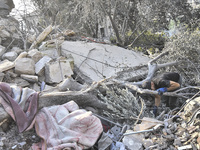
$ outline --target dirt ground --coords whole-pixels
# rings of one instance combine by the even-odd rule
[[[34,128],[28,131],[22,132],[24,133],[19,133],[16,125],[14,121],[10,119],[3,124],[2,125],[0,129],[0,150],[31,150],[31,147],[33,143],[38,143],[40,141],[40,137],[38,137],[34,129]]]

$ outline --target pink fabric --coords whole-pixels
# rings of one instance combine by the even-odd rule
[[[38,135],[42,138],[41,142],[33,145],[32,148],[34,150],[50,150],[73,149],[78,150],[87,149],[93,146],[103,131],[103,128],[100,119],[92,115],[92,112],[87,111],[83,109],[79,109],[78,105],[73,101],[68,102],[66,104],[48,107],[41,109],[37,114],[38,95],[35,91],[27,88],[20,89],[17,87],[12,89],[8,84],[4,83],[0,83],[0,101],[4,108],[13,119],[15,120],[20,133],[31,128],[35,125],[35,129]]]
[[[28,107],[24,108],[20,107],[20,105],[13,99],[14,95],[10,86],[6,83],[1,82],[0,85],[0,101],[4,108],[7,112],[16,122],[18,129],[20,133],[26,130],[31,124],[34,119],[36,112],[37,114],[37,109],[38,93],[35,92],[29,95],[25,95],[28,96],[25,100],[25,102],[22,102]],[[22,96],[23,98],[25,97],[23,96]]]
[[[65,148],[66,149],[72,149],[72,148],[76,150],[86,149],[94,145],[101,133],[102,133],[103,129],[100,119],[95,116],[92,115],[92,113],[87,111],[83,109],[79,109],[77,104],[73,101],[71,101],[65,104],[49,107],[41,109],[37,115],[35,119],[35,128],[38,135],[43,139],[42,142],[37,144],[38,145],[33,145],[32,149],[37,150],[41,149],[44,150],[60,150]]]

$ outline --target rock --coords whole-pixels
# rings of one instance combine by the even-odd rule
[[[5,61],[0,62],[0,72],[2,72],[6,71],[15,67],[15,63],[12,62],[7,60],[3,60]]]
[[[173,145],[177,147],[183,146],[182,145],[181,141],[178,137],[176,140],[175,138]]]
[[[20,48],[18,47],[14,47],[10,50],[13,52],[16,52],[18,55],[24,51]]]
[[[71,77],[66,79],[58,85],[59,92],[60,91],[69,91],[67,90],[74,91],[78,91],[82,89],[84,86],[85,88],[85,86],[79,83],[74,80],[73,81],[73,77],[72,79]]]
[[[13,61],[17,58],[18,54],[17,53],[13,51],[14,52],[8,52],[4,54],[3,53],[2,59],[6,59],[10,61]]]
[[[32,87],[32,89],[38,92],[40,91],[40,86],[36,83],[34,83]]]
[[[17,29],[19,29],[19,22],[15,19],[13,17],[9,16],[8,18],[1,18],[0,21],[0,37],[2,40],[1,45],[7,48],[8,48],[16,46],[20,47],[24,46],[24,41],[22,41],[21,35],[17,34],[19,33]]]
[[[1,72],[0,73],[0,82],[2,82],[4,78],[5,74]]]
[[[11,11],[15,6],[13,2],[13,0],[0,0],[0,16],[2,17],[6,17],[8,14],[9,16],[9,14]]]
[[[153,143],[151,139],[143,139],[143,144],[146,149],[153,145]]]
[[[0,57],[2,57],[2,55],[6,52],[6,48],[1,45],[0,46]]]
[[[8,32],[13,34],[17,34],[17,32],[16,28],[18,28],[19,24],[18,20],[16,20],[16,19],[12,17],[7,17],[9,18],[1,18],[0,21],[0,27],[2,30],[6,30]],[[14,47],[13,43],[12,44]]]
[[[35,65],[35,73],[40,76],[43,76],[44,75],[45,65],[47,63],[51,60],[53,59],[48,56],[45,56],[39,60]]]
[[[142,135],[138,134],[132,134],[134,135],[129,135],[124,137],[122,140],[125,146],[126,146],[131,150],[138,150],[142,148],[143,146],[143,144],[142,137],[143,139]]]
[[[15,72],[14,74],[14,69],[7,71],[6,72],[7,76],[8,75],[12,78],[16,78],[18,76]]]
[[[7,31],[4,29],[5,30],[0,30],[1,38],[6,38],[11,37],[11,34]]]
[[[68,54],[65,56],[69,62],[73,71],[74,68],[74,59],[72,55],[70,54]]]
[[[23,74],[34,75],[35,73],[35,64],[33,60],[29,58],[19,58],[21,59],[17,59],[15,63],[15,73],[19,74]]]
[[[23,58],[27,58],[25,57],[29,54],[26,52],[22,52],[22,54],[21,52],[15,60],[16,61],[19,59]]]
[[[44,88],[44,91],[54,89],[54,87],[46,84]]]
[[[73,72],[70,65],[69,61],[66,60],[68,59],[60,59],[60,60],[52,62],[47,63],[45,66],[45,74],[46,82],[51,84],[52,83],[59,83],[65,79],[65,78],[70,77],[73,73]]]
[[[28,52],[28,57],[32,58],[36,64],[43,56],[43,54],[41,52],[36,49],[33,49]]]
[[[56,58],[60,57],[60,56],[56,48],[48,48],[48,50],[43,50],[42,53],[44,55],[46,55],[52,58],[52,59],[56,59]]]
[[[38,82],[38,76],[30,75],[22,74],[19,76],[23,79],[28,81],[29,82],[35,82],[33,83]]]
[[[18,77],[14,79],[14,83],[18,84],[16,85],[23,88],[25,87],[29,87],[30,86],[29,82],[28,82],[25,80],[19,77]]]

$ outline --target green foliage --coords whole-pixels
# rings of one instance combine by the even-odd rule
[[[200,33],[198,28],[194,31],[189,31],[187,30],[183,31],[179,31],[179,34],[174,36],[168,41],[165,45],[164,51],[169,51],[169,55],[164,58],[161,61],[160,59],[160,63],[167,62],[176,61],[180,62],[176,68],[180,72],[186,76],[185,79],[184,79],[187,84],[194,85],[199,85],[200,83],[200,74],[199,70],[200,66],[199,64],[200,56]]]
[[[157,47],[159,49],[163,47],[164,45],[164,43],[166,39],[165,33],[163,32],[158,33],[154,33],[148,30],[148,31],[145,32],[135,41],[134,48],[135,49],[138,51],[145,53],[146,50],[148,50],[153,53],[155,53]],[[136,34],[135,36],[137,36]]]

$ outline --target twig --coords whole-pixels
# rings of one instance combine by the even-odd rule
[[[141,102],[141,110],[137,118],[138,118],[134,124],[134,127],[138,122],[140,117],[143,111],[144,103],[141,97],[139,98]]]
[[[85,56],[85,61],[84,59],[78,68],[79,70],[82,65],[89,57],[88,57],[91,52],[97,48],[93,48],[91,49],[90,49],[86,57]]]
[[[160,58],[163,57],[163,56],[168,54],[170,52],[167,51],[163,53],[162,53],[150,61],[149,62],[148,64],[151,64],[156,61]]]
[[[146,31],[148,30],[146,29],[142,31],[133,41],[129,46],[129,47],[133,47],[132,46],[137,39]]]
[[[0,127],[1,126],[9,119],[5,119],[0,123]]]

